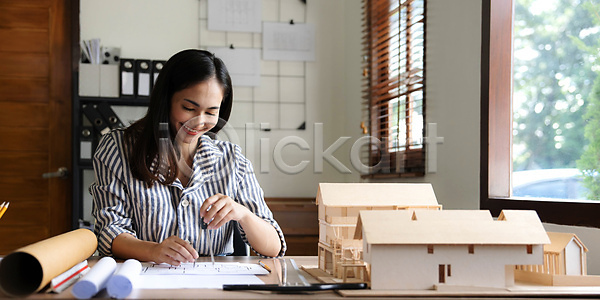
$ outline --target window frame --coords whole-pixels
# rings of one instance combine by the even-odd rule
[[[384,7],[386,0],[363,0],[363,59],[363,71],[364,83],[362,108],[363,112],[363,121],[361,125],[364,134],[369,133],[371,137],[368,148],[363,154],[369,165],[378,167],[369,169],[368,173],[362,174],[361,178],[386,178],[409,177],[425,177],[425,145],[423,141],[415,145],[411,145],[413,120],[411,116],[404,119],[406,134],[406,149],[394,149],[390,144],[390,134],[392,130],[389,114],[391,107],[390,103],[399,96],[384,100],[374,97],[373,89],[378,92],[387,89],[392,83],[383,88],[373,88],[380,85],[376,71],[389,68],[389,56],[375,58],[374,53],[380,53],[375,49],[389,46],[389,40],[374,37],[391,27],[389,22],[384,28],[380,19],[376,19],[370,24],[372,12],[370,8],[379,13],[386,10]],[[426,21],[427,1],[423,0],[423,13],[421,21],[411,22],[408,27],[422,22],[423,32],[423,51],[422,58],[423,62],[422,79],[416,83],[397,84],[412,92],[406,92],[406,110],[412,110],[412,93],[420,90],[422,98],[422,127],[421,138],[425,137],[426,111],[425,79],[426,61]],[[409,7],[409,15],[411,10],[409,5],[418,0],[410,0],[399,4],[400,7],[405,6]],[[410,42],[411,38],[410,30],[406,30],[403,34]],[[409,49],[404,57],[408,61],[412,60]],[[405,69],[405,74],[412,74],[415,68]],[[399,80],[395,77],[386,77],[386,81]],[[411,75],[406,82],[418,77]],[[422,87],[412,89],[419,82]],[[408,43],[407,49],[413,44]],[[372,27],[376,22],[378,26]],[[410,14],[408,19],[412,20]],[[381,127],[385,124],[386,128]]]
[[[512,147],[512,107],[511,103],[512,77],[512,38],[513,0],[484,0],[482,4],[481,47],[481,132],[480,195],[480,208],[490,210],[495,217],[504,209],[522,209],[535,210],[543,222],[565,225],[573,225],[600,228],[600,202],[589,200],[560,200],[562,201],[511,197]]]

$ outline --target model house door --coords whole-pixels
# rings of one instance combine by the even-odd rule
[[[69,170],[71,165],[71,8],[72,0],[36,0],[20,1],[0,0],[0,202],[10,201],[9,208],[0,220],[0,254],[6,254],[20,247],[69,230],[71,221],[71,179],[57,171],[61,168]]]
[[[438,282],[441,283],[446,283],[447,279],[447,277],[450,277],[452,273],[450,264],[444,265],[445,264],[440,264],[438,267],[438,278],[439,276]]]

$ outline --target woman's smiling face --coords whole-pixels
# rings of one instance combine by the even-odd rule
[[[223,96],[223,90],[221,86],[214,77],[174,93],[171,100],[170,127],[178,142],[185,144],[196,143],[199,137],[213,128],[217,124],[219,117],[219,111]]]

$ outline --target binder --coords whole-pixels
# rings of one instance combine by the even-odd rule
[[[107,102],[102,102],[96,106],[96,109],[104,119],[110,128],[111,129],[126,127],[124,125],[116,114],[111,107]]]
[[[95,148],[94,147],[94,138],[95,140],[93,128],[92,126],[82,126],[80,130],[80,157],[79,155],[81,161],[89,161],[92,159]]]
[[[88,119],[91,123],[95,130],[101,134],[99,135],[104,135],[110,131],[110,127],[108,125],[104,120],[98,111],[90,104],[83,106],[83,112],[84,114]]]
[[[145,60],[141,59],[135,61],[135,79],[137,88],[136,91],[136,97],[140,98],[150,97],[151,85],[151,60]]]
[[[162,60],[153,60],[152,63],[152,80],[153,86],[159,74],[162,69],[166,63],[166,61]]]
[[[120,97],[127,98],[132,98],[136,95],[134,94],[135,88],[135,80],[134,76],[135,70],[134,59],[121,58],[119,66],[119,74],[120,72],[119,81],[119,93]]]

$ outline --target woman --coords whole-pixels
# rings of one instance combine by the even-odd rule
[[[202,50],[184,50],[171,57],[160,72],[150,98],[150,104],[146,116],[125,129],[114,130],[102,138],[94,156],[95,182],[89,187],[93,197],[93,214],[96,220],[95,229],[98,238],[100,254],[177,265],[183,262],[193,262],[199,255],[218,254],[230,254],[233,250],[232,242],[233,220],[237,221],[243,239],[259,255],[271,257],[282,256],[286,248],[283,233],[263,199],[263,193],[254,174],[250,161],[243,156],[239,146],[227,142],[212,140],[212,136],[220,130],[229,118],[233,101],[231,79],[223,62],[210,53]],[[212,245],[201,227],[204,220],[212,234]]]

